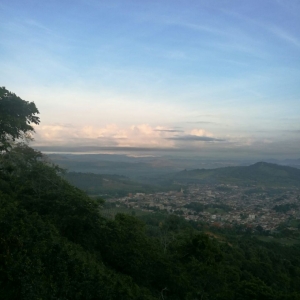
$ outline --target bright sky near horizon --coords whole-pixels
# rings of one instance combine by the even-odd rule
[[[192,149],[199,154],[207,152],[220,158],[225,152],[234,157],[251,157],[300,158],[300,0],[195,0],[191,1],[165,0],[114,0],[51,0],[47,1],[27,0],[3,0],[0,4],[0,84],[25,100],[34,101],[40,111],[41,123],[36,129],[35,146],[68,147],[125,147]]]

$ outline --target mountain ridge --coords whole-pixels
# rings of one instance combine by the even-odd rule
[[[269,163],[261,161],[249,166],[239,166],[225,167],[214,169],[198,169],[182,171],[173,176],[173,180],[189,183],[219,183],[254,184],[272,186],[300,186],[300,170],[296,168]]]

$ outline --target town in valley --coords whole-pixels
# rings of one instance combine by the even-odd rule
[[[239,224],[244,225],[249,229],[255,229],[259,228],[265,231],[274,232],[280,224],[288,224],[290,230],[299,230],[300,219],[300,215],[298,207],[300,202],[300,192],[299,188],[282,188],[280,189],[264,188],[256,186],[247,187],[241,186],[220,184],[216,185],[190,184],[178,191],[160,192],[150,194],[142,193],[128,194],[128,196],[119,198],[113,198],[106,200],[110,207],[126,207],[135,210],[140,210],[146,212],[161,212],[179,215],[183,217],[187,220],[198,221],[218,227],[228,227]]]

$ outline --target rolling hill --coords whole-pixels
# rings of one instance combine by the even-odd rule
[[[300,169],[263,162],[259,162],[249,166],[228,167],[213,169],[198,169],[187,171],[183,171],[176,174],[172,175],[172,180],[182,183],[197,183],[218,184],[225,183],[223,184],[255,185],[285,187],[300,187]]]
[[[90,195],[99,195],[107,197],[107,196],[120,197],[128,195],[130,193],[136,193],[140,192],[147,193],[151,193],[159,191],[171,190],[178,189],[178,186],[174,186],[170,182],[158,184],[153,184],[149,182],[148,184],[143,183],[132,180],[125,176],[105,174],[84,173],[78,172],[69,172],[64,175],[65,179],[73,185],[83,190]]]

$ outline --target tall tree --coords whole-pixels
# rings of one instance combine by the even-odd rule
[[[0,87],[0,151],[8,151],[12,146],[12,142],[18,139],[26,137],[26,133],[27,134],[34,131],[32,124],[39,124],[40,120],[36,115],[40,113],[33,102],[29,102],[22,99],[15,94],[9,91],[4,87]]]

